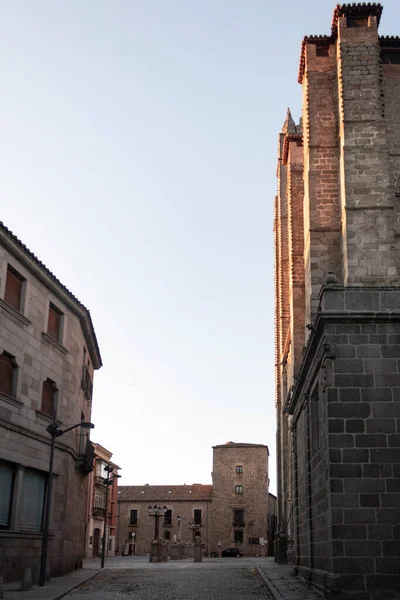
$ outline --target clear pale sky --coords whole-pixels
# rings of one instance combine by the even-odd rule
[[[210,483],[212,466],[212,446],[232,440],[267,444],[270,448],[271,490],[276,490],[273,330],[273,201],[276,190],[276,142],[288,105],[297,121],[301,110],[301,88],[297,81],[300,44],[305,34],[329,34],[334,2],[330,0],[272,2],[268,0],[26,0],[1,0],[0,39],[1,90],[0,99],[1,220],[32,250],[91,311],[105,366],[96,374],[92,419],[96,426],[91,438],[109,449],[122,469],[122,484]],[[385,1],[380,34],[400,34],[400,1]]]

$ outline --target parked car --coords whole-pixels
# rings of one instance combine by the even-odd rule
[[[238,557],[243,557],[243,552],[241,549],[237,548],[229,548],[222,551],[222,557],[235,557],[240,558]]]

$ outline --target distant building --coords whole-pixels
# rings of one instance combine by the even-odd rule
[[[99,444],[94,443],[94,469],[89,476],[89,486],[87,520],[88,525],[87,530],[87,538],[86,557],[97,557],[101,556],[102,550],[102,541],[104,529],[104,524],[107,515],[106,532],[106,552],[105,556],[114,556],[116,548],[117,502],[118,478],[112,476],[119,473],[120,467],[111,461],[112,453],[107,450]],[[108,472],[105,468],[109,466],[114,470],[109,474],[109,478],[112,482],[108,489],[108,495],[106,492],[106,481]],[[106,508],[106,495],[107,495],[107,511]]]
[[[181,530],[181,541],[188,543],[193,543],[195,534],[199,532],[206,548],[209,548],[209,536],[210,508],[212,489],[212,485],[187,485],[155,486],[147,484],[143,486],[120,486],[118,492],[118,541],[119,553],[125,546],[128,554],[144,555],[150,551],[150,545],[154,537],[155,527],[154,518],[150,518],[148,509],[150,505],[165,506],[167,510],[165,517],[160,523],[160,537],[169,542],[180,539],[179,532],[178,515],[182,517]],[[194,523],[198,525],[197,529],[189,530],[188,523]]]
[[[50,436],[46,429],[55,413],[60,429],[91,419],[93,374],[102,364],[96,337],[89,311],[81,303],[18,238],[0,223],[0,576],[7,580],[19,579],[25,567],[39,566],[40,561],[43,521],[49,466]],[[93,469],[93,447],[88,438],[88,430],[78,428],[56,439],[53,507],[50,534],[48,559],[52,575],[59,575],[80,566],[84,555],[85,535],[85,517],[88,482],[87,474]]]
[[[259,444],[251,444],[230,442],[223,445],[213,446],[212,499],[210,543],[212,551],[217,550],[219,541],[224,547],[232,546],[241,548],[245,554],[258,553],[254,546],[267,539],[268,491],[268,460],[269,452],[267,446]]]
[[[268,549],[268,555],[273,557],[274,553],[274,544],[275,534],[277,530],[277,498],[274,494],[270,493],[268,495],[268,521],[267,525]]]
[[[268,449],[265,445],[228,442],[227,444],[213,447],[213,485],[200,484],[171,486],[120,486],[118,492],[118,545],[121,550],[123,546],[128,548],[128,554],[147,554],[155,532],[154,518],[149,517],[148,507],[156,505],[166,508],[166,516],[160,523],[160,537],[169,542],[180,539],[187,544],[193,544],[195,535],[200,535],[206,554],[218,553],[219,548],[239,547],[247,554],[259,554],[263,551],[260,545],[267,542],[268,531]]]

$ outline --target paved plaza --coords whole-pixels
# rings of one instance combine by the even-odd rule
[[[171,561],[157,564],[149,562],[147,557],[127,557],[107,558],[105,570],[100,570],[100,559],[89,559],[84,562],[84,568],[62,577],[52,579],[45,588],[34,588],[29,591],[19,591],[16,584],[6,585],[5,600],[57,600],[64,598],[72,600],[243,600],[321,600],[322,596],[312,590],[292,575],[292,567],[277,564],[270,558],[250,557],[242,558],[206,559],[199,563],[195,563],[191,560]]]

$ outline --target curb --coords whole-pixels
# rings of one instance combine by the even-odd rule
[[[74,590],[75,590],[89,581],[90,581],[97,577],[103,571],[99,571],[93,575],[89,577],[85,580],[75,585],[67,590],[63,592],[59,595],[53,598],[52,600],[59,600],[63,598],[68,594]]]
[[[281,594],[268,578],[259,566],[256,566],[257,570],[258,573],[261,578],[271,594],[274,600],[284,600]]]

